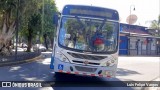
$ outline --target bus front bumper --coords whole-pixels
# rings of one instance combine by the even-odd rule
[[[103,66],[97,66],[85,65],[73,63],[67,62],[63,62],[60,60],[55,58],[54,63],[54,71],[57,72],[72,74],[84,75],[93,76],[108,77],[108,78],[115,77],[116,73],[117,65],[114,65],[109,67],[105,66],[107,67]]]

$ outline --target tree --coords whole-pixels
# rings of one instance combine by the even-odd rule
[[[15,30],[16,26],[16,17],[17,19],[16,14],[17,4],[17,0],[1,0],[0,3],[0,55],[10,55],[11,53],[11,51],[9,47],[10,45],[9,43],[14,35]]]
[[[151,23],[150,28],[153,30],[155,30],[154,34],[155,36],[159,36],[160,38],[160,16],[159,14],[158,20],[153,20]]]
[[[53,43],[54,31],[55,26],[54,26],[52,22],[54,13],[58,10],[57,9],[55,5],[54,0],[32,0],[32,1],[30,0],[26,0],[26,2],[28,1],[28,4],[24,7],[26,7],[25,11],[24,16],[20,17],[22,18],[20,35],[22,36],[20,37],[26,38],[28,43],[28,46],[27,51],[30,51],[30,49],[32,46],[33,42],[40,43],[40,42],[37,42],[37,38],[38,36],[42,44],[43,40],[44,41],[47,48],[48,47],[48,43],[47,42],[49,39],[51,43]],[[31,18],[32,19],[35,19],[34,15],[37,15],[38,13],[38,18],[36,19],[39,19],[36,26],[32,25],[34,24],[28,25],[29,23],[27,22],[32,22]],[[35,27],[33,29],[29,28],[31,27]],[[28,34],[30,33],[28,32],[34,32],[32,33]],[[43,5],[44,5],[44,9],[43,10]],[[30,7],[33,6],[35,7]],[[44,11],[44,15],[43,13]],[[42,27],[43,25],[43,29]],[[44,1],[44,4],[43,3]]]
[[[39,32],[39,29],[41,26],[40,27],[41,23],[41,18],[40,14],[35,14],[33,15],[32,15],[30,19],[29,19],[27,32],[27,36],[28,44],[27,51],[30,52],[31,50],[33,37],[34,39],[37,33],[38,30]]]
[[[25,30],[28,30],[28,22],[30,17],[37,12],[37,7],[39,7],[38,3],[37,2],[39,1],[40,3],[40,0],[19,0],[20,1],[19,8],[18,5],[18,0],[2,0],[0,2],[0,54],[3,55],[10,55],[11,53],[11,49],[9,48],[10,44],[11,43],[9,43],[15,34],[16,23],[18,19],[20,23],[21,24],[16,24],[20,27],[20,31],[22,31],[24,30],[25,33]],[[19,16],[17,16],[17,11],[19,12]]]
[[[46,48],[48,49],[48,43],[47,43],[49,39],[50,41],[50,43],[53,44],[54,34],[55,29],[55,25],[53,25],[53,16],[57,11],[57,10],[54,0],[44,0],[44,16],[43,13],[43,5],[42,8],[42,14],[41,12],[43,19],[43,23],[42,23],[44,27],[45,28],[41,28],[45,30],[42,30],[43,35]]]
[[[44,29],[43,31],[41,26],[42,18],[42,12],[43,0],[19,0],[19,7],[17,6],[18,4],[18,0],[0,0],[0,55],[9,55],[11,54],[11,50],[9,48],[10,44],[9,43],[12,39],[15,34],[16,22],[18,19],[19,21],[19,25],[18,23],[19,29],[19,33],[20,37],[27,39],[28,45],[27,51],[31,51],[32,44],[36,37],[39,31],[41,39],[44,35],[45,39],[48,37],[49,38],[53,38],[54,26],[52,23],[52,17],[54,13],[57,10],[55,5],[54,0],[44,0],[45,4],[44,8],[45,12],[44,19]],[[17,11],[19,11],[19,16],[16,15]],[[43,35],[40,34],[44,33],[43,34]]]
[[[21,38],[25,38],[27,41],[28,46],[27,48],[27,52],[30,52],[31,50],[32,45],[33,41],[36,37],[38,33],[36,33],[41,31],[41,19],[40,8],[42,5],[42,1],[40,0],[25,0],[25,5],[24,3],[25,8],[21,15],[21,19],[20,32],[20,36]]]

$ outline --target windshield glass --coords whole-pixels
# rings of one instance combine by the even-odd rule
[[[108,21],[105,19],[100,20],[100,19],[87,18],[73,17],[63,17],[61,21],[61,24],[59,34],[59,43],[62,47],[70,49],[79,50],[81,50],[91,52],[113,52],[117,50],[118,30],[120,29],[118,29],[119,27],[118,22],[114,22]]]

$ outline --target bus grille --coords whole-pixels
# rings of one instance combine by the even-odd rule
[[[74,60],[72,61],[76,63],[83,64],[84,62],[85,61],[80,61]],[[88,64],[95,65],[100,65],[100,63],[89,62]]]
[[[86,72],[94,72],[98,69],[96,68],[91,68],[87,67],[75,66],[76,70]]]
[[[69,54],[73,57],[76,58],[84,59],[93,60],[101,60],[105,58],[107,58],[107,56],[99,56],[87,55],[74,53],[66,52]]]

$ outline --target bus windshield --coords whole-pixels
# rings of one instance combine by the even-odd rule
[[[71,17],[63,16],[61,20],[59,35],[58,39],[59,45],[66,49],[81,51],[92,52],[104,52],[102,53],[111,52],[115,52],[117,51],[118,43],[118,34],[119,26],[118,22],[114,22],[110,20],[104,19],[91,18],[77,17]]]

